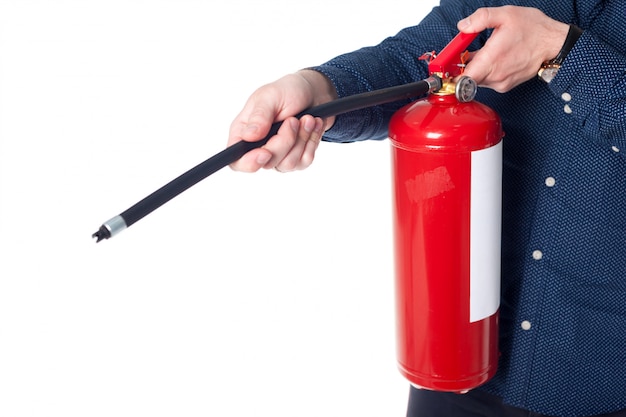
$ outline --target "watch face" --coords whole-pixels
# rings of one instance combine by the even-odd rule
[[[552,81],[556,75],[560,67],[556,66],[549,66],[551,67],[546,67],[541,69],[539,73],[539,77],[544,81],[548,83]]]

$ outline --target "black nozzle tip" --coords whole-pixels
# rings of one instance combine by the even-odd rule
[[[97,243],[103,240],[108,239],[111,237],[111,233],[108,228],[106,228],[103,224],[99,229],[98,231],[93,234],[92,233],[92,238],[97,238],[96,243]]]

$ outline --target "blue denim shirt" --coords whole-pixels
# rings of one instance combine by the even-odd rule
[[[539,8],[552,18],[581,27],[585,31],[567,57],[555,79],[549,85],[538,79],[532,79],[504,94],[481,88],[476,99],[495,109],[502,118],[504,131],[501,339],[501,356],[497,376],[480,388],[502,397],[506,403],[540,413],[565,417],[596,415],[626,408],[626,2],[621,0],[527,1],[444,0],[421,23],[385,40],[380,44],[340,56],[316,68],[330,78],[342,96],[422,79],[427,76],[427,66],[417,58],[426,51],[440,51],[457,33],[456,22],[480,7],[512,4]],[[404,102],[354,112],[338,117],[334,126],[325,136],[325,140],[338,142],[386,138],[389,118]],[[489,37],[489,31],[479,36],[470,49],[479,48]]]

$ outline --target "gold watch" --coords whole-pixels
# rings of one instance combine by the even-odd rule
[[[561,66],[560,64],[552,62],[553,61],[548,61],[543,64],[538,72],[538,77],[544,81],[544,82],[549,83],[553,80]]]

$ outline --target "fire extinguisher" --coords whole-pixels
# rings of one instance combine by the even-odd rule
[[[431,54],[429,73],[443,79],[443,87],[438,91],[401,109],[392,117],[389,128],[392,150],[394,209],[398,362],[401,373],[416,387],[440,391],[465,392],[484,383],[495,374],[498,360],[498,317],[500,294],[500,267],[502,132],[500,119],[492,109],[473,100],[477,84],[462,74],[468,47],[476,36],[460,33],[438,55]]]

